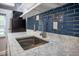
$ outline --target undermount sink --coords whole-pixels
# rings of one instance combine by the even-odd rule
[[[32,48],[37,47],[46,43],[47,43],[49,42],[42,39],[38,38],[34,36],[30,36],[32,37],[19,38],[16,39],[24,50],[27,50]]]

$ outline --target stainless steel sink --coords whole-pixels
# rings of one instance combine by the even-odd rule
[[[36,47],[37,47],[46,43],[48,43],[48,41],[43,40],[39,38],[32,36],[31,37],[21,38],[16,39],[24,50],[30,49]]]

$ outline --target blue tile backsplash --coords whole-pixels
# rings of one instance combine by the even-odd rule
[[[79,4],[77,3],[69,3],[67,4],[66,4],[60,7],[53,9],[47,11],[42,13],[38,14],[39,16],[39,20],[36,20],[36,15],[33,16],[28,18],[27,21],[27,29],[32,29],[33,31],[34,27],[35,24],[35,30],[46,32],[56,33],[59,34],[68,35],[75,36],[79,37]],[[53,29],[53,22],[57,22],[56,21],[58,22],[58,29],[56,30],[57,29]],[[56,16],[58,16],[55,14],[60,14],[58,15],[63,14],[62,16],[63,17],[58,19],[54,18],[54,14]]]

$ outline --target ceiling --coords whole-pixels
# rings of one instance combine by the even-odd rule
[[[14,10],[15,6],[15,4],[13,3],[0,3],[0,9],[5,9],[10,10]]]
[[[15,5],[15,3],[4,3],[2,4],[14,7]]]
[[[5,9],[10,10],[17,10],[17,8],[19,8],[22,3],[0,3],[0,9],[4,9],[7,10]]]
[[[31,12],[26,13],[23,17],[25,18],[27,15],[27,17],[31,17],[32,16],[46,11],[54,8],[59,7],[65,4],[63,3],[43,3],[39,5],[35,8],[30,11]]]

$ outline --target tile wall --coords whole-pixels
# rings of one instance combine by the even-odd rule
[[[69,3],[67,4],[66,4],[60,7],[53,9],[47,11],[40,14],[38,14],[39,16],[39,20],[36,20],[36,17],[37,15],[35,15],[31,17],[27,18],[27,29],[32,29],[33,31],[35,25],[35,30],[40,31],[54,33],[65,35],[76,36],[78,37],[79,35],[79,4],[77,3]],[[54,27],[53,23],[56,22],[57,22],[57,29],[54,29],[54,28],[53,25]]]

